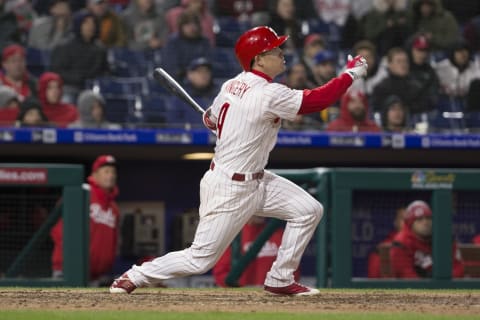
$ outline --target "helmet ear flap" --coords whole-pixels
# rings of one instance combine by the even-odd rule
[[[288,36],[278,36],[272,28],[265,26],[259,26],[247,31],[240,36],[235,46],[235,53],[242,67],[246,71],[250,71],[252,67],[255,57],[260,53],[271,50],[282,45],[288,38]]]

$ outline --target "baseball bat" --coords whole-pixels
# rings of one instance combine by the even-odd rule
[[[168,74],[163,68],[159,67],[154,70],[153,75],[156,80],[171,93],[178,97],[192,107],[196,111],[202,114],[206,111],[186,92],[175,79]]]

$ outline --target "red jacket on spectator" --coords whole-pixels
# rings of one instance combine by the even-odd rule
[[[267,274],[276,258],[283,234],[283,228],[278,228],[262,247],[257,256],[248,266],[244,271],[238,281],[239,286],[252,286],[263,285]],[[225,280],[231,269],[231,262],[232,258],[231,247],[228,247],[220,259],[213,268],[212,271],[216,284],[223,287],[227,287]],[[247,223],[241,231],[241,255],[245,254],[251,245],[262,231],[265,227],[265,223]],[[299,274],[298,269],[294,274],[297,281]]]
[[[108,192],[97,185],[91,176],[88,180],[91,189],[90,198],[90,276],[92,280],[103,274],[110,272],[113,266],[117,247],[117,243],[119,220],[119,210],[117,205],[114,200],[119,192],[117,186],[110,192]],[[63,220],[60,220],[51,230],[50,234],[54,243],[52,255],[52,270],[57,271],[62,270],[63,260]]]
[[[411,224],[404,223],[402,230],[394,237],[393,245],[390,251],[390,256],[391,266],[394,277],[401,278],[418,278],[431,277],[433,261],[432,254],[432,246],[431,239],[423,240],[415,235],[411,229]],[[459,251],[455,242],[452,249],[452,258],[453,264],[452,277],[457,278],[464,276],[464,270]]]
[[[46,72],[41,75],[39,82],[39,99],[42,104],[42,109],[45,114],[50,122],[54,123],[60,127],[65,127],[69,124],[75,122],[79,118],[79,114],[77,109],[74,105],[70,104],[62,103],[61,100],[63,88],[63,81],[59,75],[55,73],[51,72]],[[47,98],[47,92],[48,84],[52,81],[57,81],[59,85],[60,89],[60,93],[58,97],[58,101],[54,102],[49,102]]]
[[[338,118],[332,121],[327,127],[326,131],[351,132],[378,132],[382,130],[372,121],[368,119],[369,110],[368,102],[366,96],[362,92],[354,91],[348,91],[342,96],[341,101],[340,114]],[[349,105],[354,100],[363,102],[363,116],[357,116],[361,119],[355,119],[352,113],[349,109]]]
[[[397,234],[399,232],[395,231],[392,231],[387,237],[376,246],[376,250],[370,253],[368,257],[368,278],[380,278],[382,277],[381,268],[381,263],[380,256],[378,251],[378,247],[382,245],[390,245]]]

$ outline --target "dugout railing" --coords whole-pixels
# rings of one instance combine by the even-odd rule
[[[453,242],[452,221],[452,212],[454,207],[453,192],[474,192],[480,202],[480,171],[472,169],[362,169],[346,168],[330,170],[331,220],[330,230],[331,238],[331,281],[332,287],[381,288],[480,288],[480,279],[470,278],[452,279],[452,246]],[[360,190],[374,193],[407,191],[414,192],[429,192],[433,215],[432,255],[433,259],[432,277],[428,279],[415,280],[401,279],[380,279],[356,278],[352,276],[352,211],[353,193]],[[476,212],[476,220],[480,219],[480,212]]]
[[[84,170],[82,165],[58,164],[34,164],[2,163],[0,167],[0,190],[4,188],[9,190],[10,194],[16,194],[16,189],[54,187],[60,190],[58,201],[50,208],[48,213],[28,234],[28,238],[22,238],[12,254],[7,257],[2,255],[2,270],[0,270],[0,286],[86,286],[88,282],[88,227],[88,217],[87,206],[89,193],[82,188],[84,177]],[[34,254],[38,254],[38,244],[47,242],[51,228],[58,220],[60,216],[63,217],[63,276],[59,280],[48,276],[35,277],[35,260],[28,258]],[[17,230],[26,229],[13,217],[7,216],[9,208],[0,203],[2,219],[2,232],[5,237],[10,234],[14,238]],[[2,249],[12,251],[8,246],[8,240],[3,240]],[[43,259],[50,259],[51,251],[42,252]],[[23,274],[26,263],[31,271],[28,275]],[[24,221],[31,219],[37,219],[27,212]],[[29,201],[29,193],[23,200]],[[14,223],[7,223],[8,219],[13,219]],[[28,206],[15,203],[23,208]],[[7,202],[3,196],[4,202]]]

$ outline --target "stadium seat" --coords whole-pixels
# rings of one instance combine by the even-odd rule
[[[462,99],[452,97],[444,96],[440,96],[438,103],[434,112],[430,112],[428,118],[429,125],[435,132],[456,133],[460,133],[465,130],[464,107],[464,103]]]
[[[149,96],[143,96],[142,99],[143,112],[144,118],[144,122],[150,126],[156,127],[163,126],[166,120],[167,107],[166,100],[165,102],[166,97],[161,95],[151,95]]]
[[[36,48],[26,47],[26,56],[27,68],[30,73],[37,77],[38,77],[44,72],[48,70],[50,62],[50,51],[37,49]]]
[[[212,53],[213,75],[216,78],[228,78],[232,77],[241,72],[241,68],[235,56],[234,50],[231,48],[222,48],[218,47],[213,49]]]
[[[147,80],[145,77],[102,77],[87,81],[87,87],[99,92],[106,98],[113,97],[117,97],[127,95],[149,95],[149,90]]]
[[[226,47],[230,48],[234,47],[235,43],[238,38],[242,33],[250,28],[249,22],[239,22],[235,17],[225,16],[220,16],[215,19],[214,29],[216,40],[216,47]]]
[[[135,108],[135,104],[138,99],[133,95],[125,95],[121,96],[113,97],[115,96],[105,97],[106,105],[106,118],[107,120],[115,123],[124,124],[126,120],[134,109]]]
[[[113,48],[108,50],[108,61],[112,71],[115,76],[126,77],[132,76],[135,77],[141,77],[153,71],[153,66],[157,62],[159,54],[155,52],[145,51],[137,51],[126,48]]]

